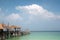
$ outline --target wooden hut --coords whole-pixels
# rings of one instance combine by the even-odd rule
[[[5,40],[5,35],[3,29],[4,31],[4,26],[3,25],[5,24],[0,24],[0,40]]]
[[[12,29],[10,30],[12,35],[15,36],[21,35],[20,32],[21,27],[15,26],[13,25],[8,28]]]
[[[0,24],[0,39],[2,40],[6,38],[10,38],[12,36],[18,36],[19,35],[20,37],[21,34],[20,32],[21,30],[20,31],[21,27],[15,26],[14,25],[10,26],[5,24]]]

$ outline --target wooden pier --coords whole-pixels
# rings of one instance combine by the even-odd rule
[[[15,37],[23,35],[29,34],[29,31],[28,30],[24,31],[21,31],[21,27],[13,25],[0,24],[0,40],[4,40],[12,37]]]

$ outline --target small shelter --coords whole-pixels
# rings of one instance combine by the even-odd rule
[[[1,40],[5,39],[4,28],[4,24],[0,24],[0,40]]]
[[[20,33],[20,31],[21,27],[15,26],[14,25],[10,26],[5,24],[0,24],[0,39],[3,39],[3,36],[5,38],[9,38],[14,35],[15,36],[19,35]]]
[[[15,26],[13,25],[9,27],[12,34],[12,35],[17,36],[19,34],[21,27]]]

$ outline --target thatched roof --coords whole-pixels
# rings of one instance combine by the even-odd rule
[[[4,29],[2,24],[0,24],[0,29]]]
[[[22,27],[18,27],[13,25],[8,28],[10,28],[15,29],[13,28],[17,28],[17,29]]]
[[[3,28],[10,29],[16,29],[14,28],[19,29],[22,27],[14,26],[15,25],[9,26],[4,24],[0,24],[0,29],[5,29]]]

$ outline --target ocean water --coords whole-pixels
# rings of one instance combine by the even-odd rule
[[[31,32],[31,34],[25,35],[20,37],[16,37],[8,39],[6,40],[60,40],[60,32]]]

